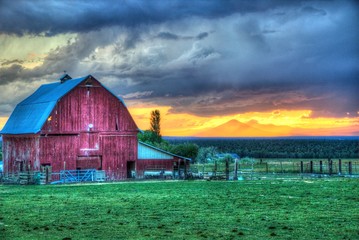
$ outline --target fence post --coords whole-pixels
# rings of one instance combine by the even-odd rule
[[[303,160],[302,162],[301,160],[300,165],[300,171],[302,175],[304,172]]]
[[[217,170],[217,162],[215,159],[214,164],[214,176],[216,176]]]
[[[310,172],[312,175],[313,171],[313,161],[310,161]]]
[[[202,172],[204,178],[205,170],[205,164],[203,162],[203,171]]]
[[[333,171],[333,162],[329,157],[328,159],[329,171],[329,175],[332,175]]]
[[[45,172],[46,170],[46,173],[45,184],[49,184],[49,170],[47,166]]]
[[[184,180],[186,180],[187,176],[187,163],[185,159],[183,160],[184,162]]]
[[[321,159],[319,163],[320,165],[320,174],[324,173],[323,172],[323,162]]]
[[[238,180],[238,162],[236,157],[235,161],[234,170],[234,179],[232,180]]]
[[[226,170],[225,168],[226,178],[227,182],[229,179],[229,161],[227,157],[226,159],[225,166]]]
[[[342,161],[343,160],[339,159],[338,166],[338,174],[341,175],[342,171]]]
[[[349,175],[352,175],[352,163],[353,162],[349,161],[348,166],[349,170],[348,168],[349,171]]]

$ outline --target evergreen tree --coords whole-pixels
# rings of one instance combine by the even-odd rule
[[[161,131],[160,124],[161,117],[160,115],[160,111],[156,109],[157,110],[151,111],[150,124],[150,131],[154,133],[155,138],[153,142],[155,142],[160,143],[162,140],[161,134],[160,129]]]

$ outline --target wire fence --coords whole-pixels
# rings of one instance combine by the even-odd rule
[[[176,176],[176,171],[164,171],[154,174],[152,172],[151,177],[141,177],[141,180],[146,179],[199,179],[222,180],[254,180],[277,179],[295,179],[312,178],[335,177],[359,177],[359,160],[329,160],[306,160],[294,161],[278,160],[258,161],[250,163],[237,162],[237,164],[232,163],[227,165],[224,162],[204,164],[192,164],[185,177]],[[114,181],[131,179],[132,180],[140,180],[140,178],[136,178],[136,172],[131,173],[131,177],[128,176],[128,172],[124,171],[101,171],[93,169],[85,170],[70,170],[55,172],[28,171],[9,175],[5,177],[0,172],[0,183],[19,184],[38,184],[65,183]],[[183,171],[181,175],[186,175]]]
[[[225,163],[197,164],[192,165],[190,171],[197,176],[201,176],[206,179],[227,179],[231,180],[236,178],[240,180],[247,179],[266,179],[281,178],[326,177],[336,177],[340,176],[353,177],[359,177],[359,160],[348,160],[342,161],[341,159],[335,160],[328,159],[330,160],[303,160],[299,161],[273,160],[248,163],[238,163],[236,168],[236,164],[229,164],[227,168]]]

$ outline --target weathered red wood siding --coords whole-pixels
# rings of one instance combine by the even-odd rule
[[[71,136],[67,135],[57,136],[47,135],[49,136],[42,136],[40,139],[40,158],[41,164],[51,164],[53,172],[58,172],[65,169],[70,170],[68,169],[75,170],[76,168],[76,160],[78,151],[79,141],[79,137],[75,135]]]
[[[53,133],[69,133],[86,131],[101,132],[105,132],[132,133],[137,132],[137,127],[127,109],[124,105],[118,98],[114,96],[104,88],[94,79],[91,87],[86,86],[86,81],[79,85],[61,99],[61,101],[57,104],[48,120],[44,125],[42,129],[42,134]],[[92,129],[88,126],[92,124]]]
[[[3,135],[3,145],[4,173],[16,173],[20,171],[25,171],[33,169],[39,170],[40,166],[39,149],[40,151],[39,144],[39,136],[35,135],[21,136],[17,136]]]
[[[116,135],[102,135],[101,138],[103,153],[102,157],[103,159],[103,170],[106,170],[107,174],[110,179],[122,179],[127,178],[127,162],[129,161],[133,162],[133,161],[137,162],[137,136],[129,135],[120,136]]]
[[[39,170],[41,164],[51,164],[53,173],[65,169],[90,168],[94,167],[98,169],[110,170],[111,179],[123,179],[127,177],[127,161],[137,161],[137,134],[138,130],[135,123],[124,104],[115,96],[100,85],[98,81],[91,77],[76,87],[63,97],[58,102],[45,124],[44,124],[40,133],[36,135],[15,137],[11,135],[4,135],[4,139],[5,167],[11,173],[15,171],[16,162],[20,161],[31,161],[33,170]]]

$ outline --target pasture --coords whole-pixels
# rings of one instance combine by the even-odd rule
[[[58,185],[34,186],[0,185],[0,239],[359,239],[359,180],[351,178],[329,178],[327,179],[299,180],[266,180],[226,182],[222,181],[164,181],[132,182],[97,184]]]

